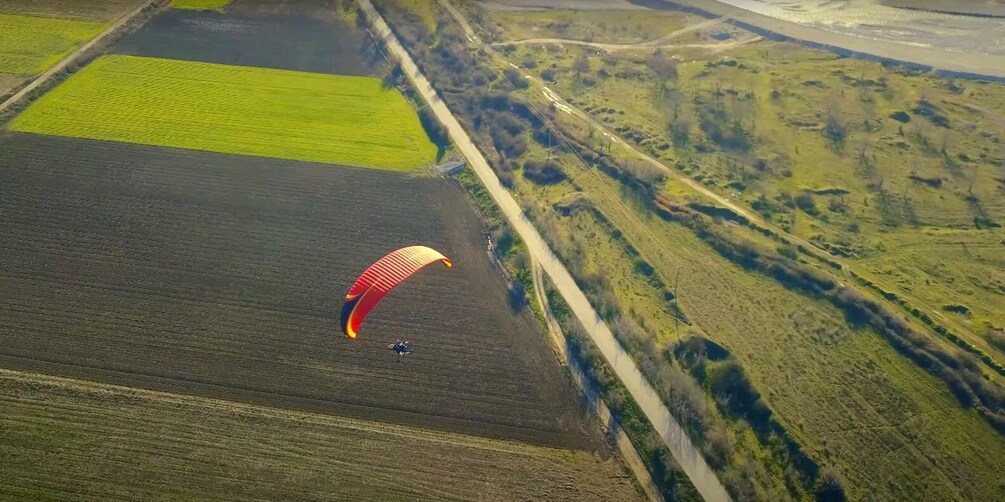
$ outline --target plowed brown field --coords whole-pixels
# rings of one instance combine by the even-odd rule
[[[562,450],[412,427],[125,388],[68,379],[0,370],[0,495],[1,500],[217,500],[526,500],[625,501],[635,499],[631,484],[613,459],[602,460],[588,452]]]
[[[141,29],[118,43],[113,51],[124,54],[234,65],[284,69],[330,74],[372,76],[381,74],[383,61],[368,35],[352,26],[336,14],[331,1],[301,0],[294,2],[247,0],[236,0],[222,12],[212,11],[168,10],[160,13]]]
[[[103,142],[8,133],[0,137],[0,290],[0,365],[144,387],[315,411],[321,411],[567,447],[594,447],[597,434],[588,432],[572,388],[533,319],[524,311],[516,315],[507,308],[506,288],[481,247],[480,222],[459,190],[439,179],[341,167]],[[365,266],[389,250],[415,242],[435,246],[456,262],[453,270],[430,268],[392,293],[371,315],[356,342],[350,342],[338,332],[337,319],[345,289]],[[416,353],[398,364],[386,345],[398,337],[412,340]]]

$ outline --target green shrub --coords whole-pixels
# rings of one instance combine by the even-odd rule
[[[563,181],[566,177],[565,173],[557,162],[550,160],[545,161],[527,160],[523,166],[523,175],[528,179],[542,185],[554,184]]]

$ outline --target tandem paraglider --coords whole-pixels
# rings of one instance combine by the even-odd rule
[[[347,294],[341,313],[341,329],[349,339],[357,338],[362,322],[373,308],[393,289],[426,266],[439,262],[450,268],[452,264],[451,260],[432,248],[424,246],[410,246],[393,251],[372,264],[358,277]],[[402,356],[413,352],[408,342],[400,340],[388,347],[397,353],[399,361]]]

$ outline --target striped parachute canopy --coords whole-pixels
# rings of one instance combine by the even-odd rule
[[[452,267],[452,262],[436,250],[423,246],[412,246],[396,250],[385,256],[366,269],[350,288],[341,312],[341,326],[344,333],[351,339],[356,339],[361,322],[375,306],[394,288],[426,266],[439,261],[448,267]]]

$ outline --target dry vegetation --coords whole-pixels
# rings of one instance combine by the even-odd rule
[[[646,42],[658,39],[686,25],[688,21],[675,14],[639,10],[634,12],[618,12],[616,16],[611,16],[609,11],[552,11],[502,12],[494,13],[491,18],[504,33],[507,41],[516,40],[550,38],[580,40],[601,43],[626,44]]]
[[[804,165],[799,183],[810,186],[791,194],[798,225],[825,225],[828,221],[809,212],[832,212],[844,218],[841,205],[818,202],[856,193],[831,179],[857,173],[838,169],[840,139],[856,119],[845,120],[821,95],[799,99],[803,106],[821,106],[818,130],[795,133],[785,128],[764,133],[776,119],[754,120],[770,111],[771,89],[751,104],[744,78],[753,79],[752,94],[759,97],[757,79],[771,71],[789,73],[780,60],[770,60],[774,44],[748,46],[748,62],[697,51],[681,54],[689,63],[673,62],[676,53],[650,51],[617,57],[574,48],[520,46],[484,55],[471,51],[455,26],[440,26],[432,34],[384,1],[397,34],[411,43],[419,62],[494,164],[498,175],[517,192],[604,316],[680,417],[686,422],[737,498],[775,499],[820,496],[843,484],[848,496],[909,497],[918,493],[941,493],[935,498],[995,498],[1001,491],[1001,437],[992,427],[1003,405],[1000,388],[986,381],[972,358],[955,354],[951,344],[919,334],[925,327],[900,321],[901,315],[843,290],[814,264],[800,262],[799,253],[734,224],[699,216],[703,226],[661,220],[657,199],[684,206],[700,201],[692,190],[653,171],[545,99],[540,85],[523,77],[540,78],[624,137],[666,160],[714,188],[741,199],[755,191],[784,189],[798,174],[786,174],[766,157],[759,172],[757,158],[738,156],[772,140],[830,158]],[[862,63],[786,46],[778,57],[794,67],[843,82],[837,67]],[[861,233],[887,237],[883,223],[866,218]],[[697,204],[687,210],[731,217],[713,206]],[[885,68],[890,82],[918,77]],[[500,18],[483,12],[468,16],[491,23]],[[673,127],[688,124],[687,133],[673,137]],[[932,121],[923,107],[914,121]],[[815,84],[779,88],[794,93]],[[542,179],[543,163],[558,163]],[[992,84],[973,83],[986,93]],[[974,409],[971,390],[981,395]],[[671,287],[680,271],[679,292]],[[750,184],[727,186],[735,178]],[[677,102],[677,124],[670,123]],[[875,210],[873,199],[860,203]],[[695,393],[695,383],[709,394]]]
[[[25,79],[26,77],[10,75],[0,75],[0,97],[3,97],[11,93],[13,89],[21,84]]]
[[[1005,334],[1005,284],[1000,247],[1005,185],[998,182],[1005,157],[1001,141],[1005,112],[1000,106],[1005,87],[987,82],[943,79],[778,43],[765,43],[732,49],[725,56],[664,50],[661,58],[678,58],[671,80],[656,75],[652,52],[587,57],[588,73],[577,78],[574,66],[585,53],[579,48],[544,50],[518,46],[509,57],[533,73],[542,72],[556,92],[650,154],[727,197],[742,201],[775,225],[852,264],[860,274],[937,319],[993,358],[1004,357],[993,341]],[[894,251],[905,247],[945,265],[905,269]],[[956,304],[966,309],[946,310]]]

